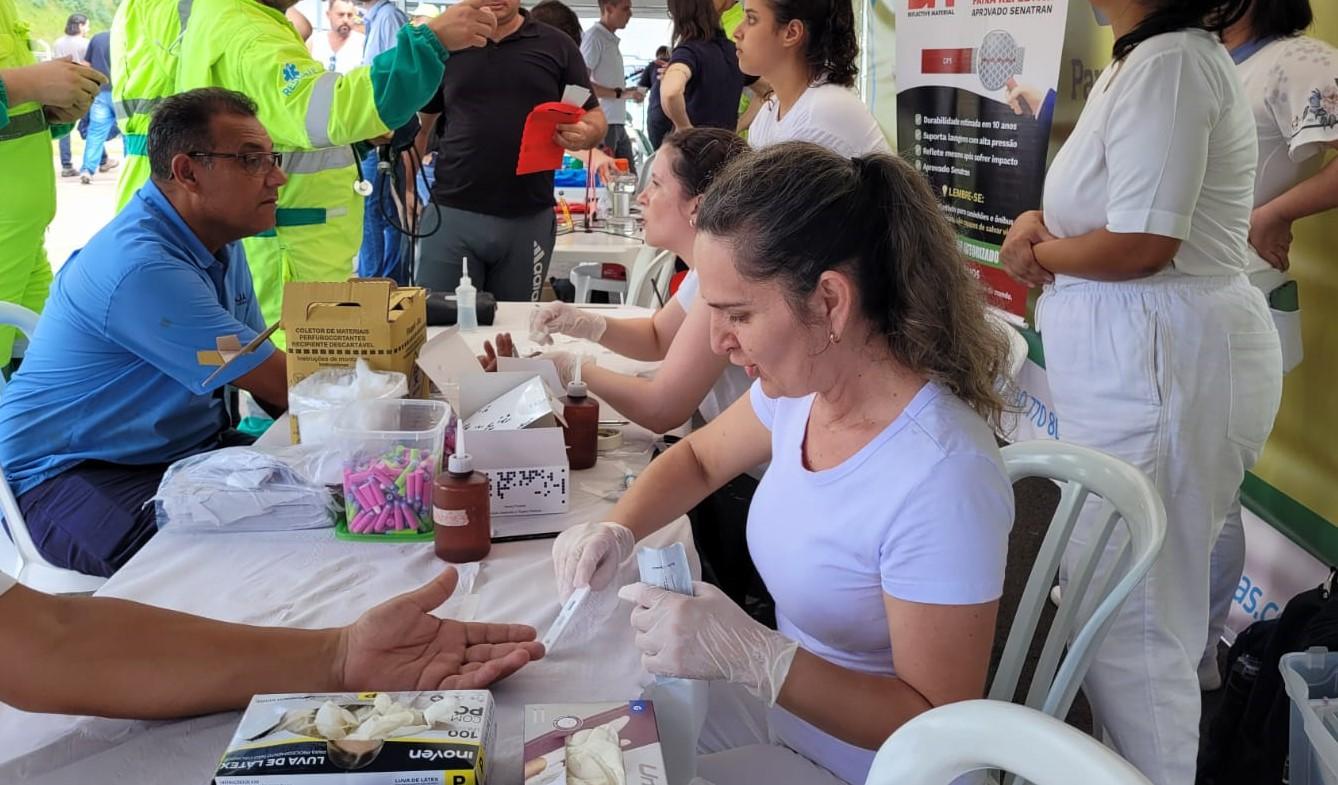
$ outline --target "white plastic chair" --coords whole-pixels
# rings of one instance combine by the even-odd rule
[[[1001,450],[1010,480],[1041,476],[1062,484],[1061,499],[1025,587],[988,698],[1012,703],[1016,696],[1023,666],[1065,551],[1088,497],[1102,499],[1091,546],[1074,564],[1023,703],[1061,721],[1066,716],[1092,660],[1123,602],[1153,566],[1165,540],[1167,524],[1164,506],[1151,479],[1126,462],[1089,448],[1057,441],[1039,440],[1010,445]],[[1123,528],[1126,539],[1114,566],[1095,584],[1094,576],[1100,557],[1117,528]]]
[[[667,302],[669,285],[673,275],[676,256],[673,252],[645,246],[640,252],[628,277],[625,302],[632,305],[650,308],[656,308]]]
[[[0,515],[8,527],[17,555],[17,571],[14,577],[29,588],[55,594],[92,592],[101,587],[106,579],[51,565],[39,553],[30,536],[16,499],[0,468]],[[31,337],[37,325],[38,314],[17,304],[0,302],[0,324],[16,327],[27,337]]]
[[[636,194],[638,196],[643,192],[648,185],[650,180],[651,167],[659,150],[654,150],[648,154],[638,167],[638,184]]]
[[[674,253],[643,245],[625,280],[610,280],[599,277],[602,265],[597,263],[580,264],[573,268],[569,277],[575,289],[574,302],[578,304],[588,303],[591,291],[603,291],[618,295],[620,303],[654,308],[660,306],[656,292],[661,296],[667,296],[669,282],[673,274]]]
[[[1037,785],[1152,785],[1129,763],[1091,737],[1053,718],[1031,709],[999,701],[979,700],[949,704],[919,715],[898,729],[877,752],[865,785],[948,785],[963,774],[982,769],[1002,769]]]
[[[575,289],[574,300],[576,304],[590,303],[590,295],[592,291],[601,291],[618,295],[619,303],[627,302],[628,280],[606,279],[601,276],[603,263],[582,263],[573,267],[568,276]]]

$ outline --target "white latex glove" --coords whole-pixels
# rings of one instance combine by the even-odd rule
[[[636,538],[631,530],[615,522],[581,524],[567,529],[556,540],[553,547],[553,559],[560,599],[565,601],[575,589],[588,585],[594,591],[599,591],[609,586],[621,563],[632,556]]]
[[[585,365],[594,364],[594,359],[588,356],[562,351],[552,351],[539,354],[541,358],[552,361],[556,367],[560,381],[564,389],[573,380],[578,364]]]
[[[555,301],[545,304],[533,313],[530,322],[530,341],[548,346],[553,343],[551,334],[556,333],[596,342],[601,339],[607,327],[607,320],[599,314],[585,311],[563,302]]]
[[[636,605],[630,617],[636,635],[633,642],[642,653],[642,664],[652,674],[702,680],[723,680],[742,685],[769,707],[775,704],[798,647],[797,643],[751,618],[718,588],[701,582],[694,582],[695,596],[689,597],[642,583],[630,584],[621,588],[617,596]]]

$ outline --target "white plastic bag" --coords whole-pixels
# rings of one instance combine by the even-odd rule
[[[354,401],[380,399],[401,399],[408,395],[407,377],[402,373],[373,371],[363,359],[359,357],[354,368],[330,369],[320,371],[302,380],[289,391],[289,413],[296,423],[300,442],[305,445],[321,445],[333,443],[340,410]]]
[[[192,456],[178,461],[169,467],[153,500],[159,529],[203,531],[281,531],[332,527],[339,508],[327,486],[306,471],[320,471],[323,464],[339,465],[337,453],[304,445],[272,452],[246,447],[232,447]]]

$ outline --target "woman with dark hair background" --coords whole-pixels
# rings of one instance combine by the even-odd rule
[[[737,126],[739,102],[744,86],[755,82],[740,71],[735,45],[724,35],[713,0],[667,0],[668,11],[673,24],[673,47],[666,70],[652,90],[647,119],[651,144],[656,149],[670,131],[702,126],[734,130]]]
[[[853,91],[859,50],[851,0],[750,0],[744,4],[744,20],[733,33],[743,73],[758,76],[774,89],[749,127],[749,141],[756,149],[786,141],[811,141],[847,157],[890,151],[885,135],[865,105]]]
[[[1018,281],[1047,289],[1036,306],[1036,321],[1043,338],[1048,378],[1063,439],[1123,458],[1154,480],[1166,507],[1169,529],[1158,561],[1117,614],[1083,684],[1097,724],[1106,730],[1116,749],[1156,785],[1189,785],[1195,781],[1201,706],[1196,669],[1208,637],[1210,555],[1230,505],[1271,430],[1280,399],[1282,361],[1278,337],[1263,296],[1245,278],[1257,151],[1255,123],[1234,66],[1218,36],[1243,17],[1250,0],[1090,0],[1115,30],[1113,61],[1097,80],[1070,137],[1049,168],[1041,210],[1019,215],[1004,242],[1000,259]],[[1089,504],[1078,521],[1060,571],[1061,591],[1085,547],[1094,543],[1103,520],[1095,504]],[[1107,545],[1092,585],[1103,584],[1128,538],[1116,535]]]
[[[1338,50],[1325,42],[1302,34],[1314,21],[1309,0],[1253,0],[1247,13],[1224,33],[1223,39],[1235,63],[1256,123],[1259,156],[1250,224],[1246,272],[1252,283],[1267,295],[1283,348],[1284,374],[1302,360],[1301,324],[1296,287],[1287,274],[1293,222],[1338,207],[1338,165],[1324,163],[1326,148],[1338,148]],[[1199,669],[1200,686],[1210,691],[1222,683],[1216,652],[1245,563],[1245,542],[1238,497],[1232,504],[1212,555],[1210,635]]]

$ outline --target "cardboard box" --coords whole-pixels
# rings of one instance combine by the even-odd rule
[[[491,512],[494,517],[562,513],[568,511],[570,471],[563,432],[555,416],[550,414],[521,430],[467,430],[465,444],[477,470],[487,474],[491,482]],[[483,406],[518,386],[537,377],[533,372],[481,373],[466,379],[459,384],[459,417],[467,419]]]
[[[352,713],[372,713],[378,693],[255,695],[221,759],[214,782],[218,785],[319,785],[324,782],[345,785],[487,785],[496,728],[495,708],[489,691],[461,691],[385,693],[380,700],[399,703],[415,712],[407,735],[367,741],[327,740],[316,727],[316,713],[328,700]],[[434,709],[442,714],[434,721],[424,718],[423,711],[442,701],[451,701],[455,705]]]
[[[291,282],[285,285],[282,312],[282,325],[287,337],[288,384],[290,388],[314,372],[327,368],[351,367],[362,356],[374,370],[402,372],[407,377],[410,397],[424,398],[428,397],[428,380],[415,363],[426,340],[426,290],[418,287],[398,287],[389,279],[351,279],[343,282]]]
[[[569,509],[570,471],[562,429],[556,416],[549,414],[520,430],[468,430],[464,441],[476,469],[488,475],[491,482],[491,511],[494,518],[564,513]],[[459,418],[467,419],[485,405],[537,376],[546,380],[551,392],[556,372],[551,362],[546,362],[547,368],[485,373],[456,331],[452,328],[436,336],[424,346],[419,359],[419,366],[437,387]],[[494,536],[502,537],[533,532],[510,530],[516,528],[504,521],[494,524]]]
[[[618,703],[560,704],[528,705],[525,710],[524,729],[524,785],[562,785],[567,782],[568,768],[581,766],[580,755],[592,756],[600,763],[607,763],[605,755],[621,759],[625,781],[629,785],[665,785],[667,778],[653,705],[650,701],[636,700]],[[593,759],[584,765],[596,764]]]

